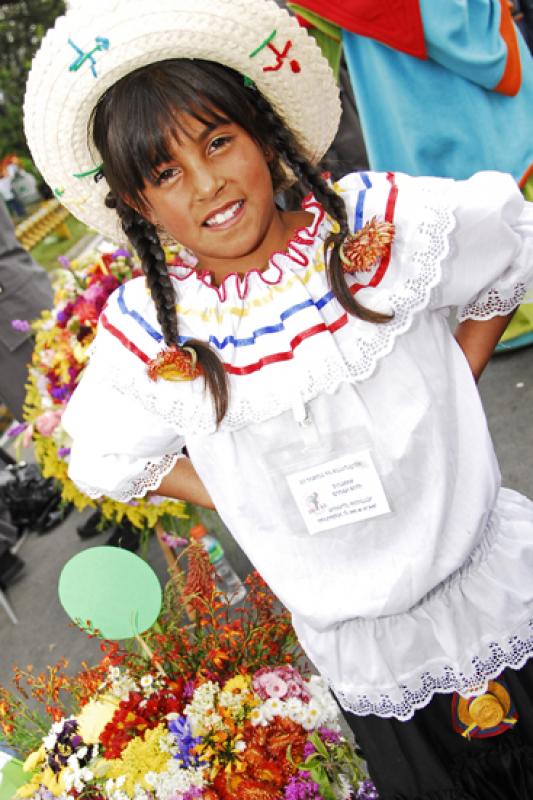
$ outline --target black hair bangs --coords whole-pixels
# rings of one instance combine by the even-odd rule
[[[147,182],[153,182],[157,167],[172,160],[172,144],[190,135],[187,129],[186,116],[192,117],[208,127],[235,121],[263,146],[262,134],[255,122],[256,114],[255,107],[247,93],[253,91],[245,87],[243,76],[231,69],[208,61],[177,59],[152,64],[129,74],[112,86],[101,98],[93,111],[92,120],[93,140],[103,160],[103,172],[113,193],[125,199],[140,209],[147,208],[143,193]]]

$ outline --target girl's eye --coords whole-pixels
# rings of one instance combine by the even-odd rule
[[[155,182],[158,186],[163,184],[170,180],[178,174],[179,170],[176,168],[167,168],[158,173],[155,177]]]
[[[223,135],[215,137],[210,143],[209,148],[211,150],[219,150],[230,142],[232,137],[228,135]]]

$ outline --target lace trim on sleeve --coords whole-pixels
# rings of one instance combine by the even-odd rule
[[[459,322],[469,319],[482,321],[491,319],[497,316],[505,316],[509,314],[520,305],[526,294],[527,290],[527,286],[523,283],[519,282],[507,292],[500,291],[499,289],[494,287],[487,290],[470,303],[460,309],[458,313],[458,318]]]
[[[182,453],[166,454],[159,459],[147,461],[142,473],[123,481],[119,488],[112,492],[106,493],[109,497],[120,502],[126,503],[134,499],[143,498],[149,492],[158,488],[164,478],[172,469],[178,460],[186,457]],[[102,497],[105,493],[99,488],[77,481],[78,488],[90,498],[95,499]]]

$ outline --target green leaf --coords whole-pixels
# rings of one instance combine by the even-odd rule
[[[323,741],[321,739],[318,733],[315,731],[308,737],[310,742],[314,745],[316,750],[323,756],[327,758],[329,755],[327,748]]]

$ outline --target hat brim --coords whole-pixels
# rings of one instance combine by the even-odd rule
[[[174,58],[204,59],[224,64],[247,76],[267,99],[295,136],[302,150],[312,163],[317,163],[329,147],[336,133],[341,111],[337,87],[329,66],[315,42],[298,24],[296,20],[270,0],[159,0],[151,5],[144,0],[91,0],[87,0],[56,21],[55,27],[47,33],[34,59],[28,80],[24,108],[26,137],[36,165],[58,199],[79,219],[115,243],[125,239],[115,211],[105,208],[104,200],[109,188],[104,178],[95,183],[95,174],[101,162],[91,142],[89,126],[93,108],[107,89],[127,74],[148,64]]]

